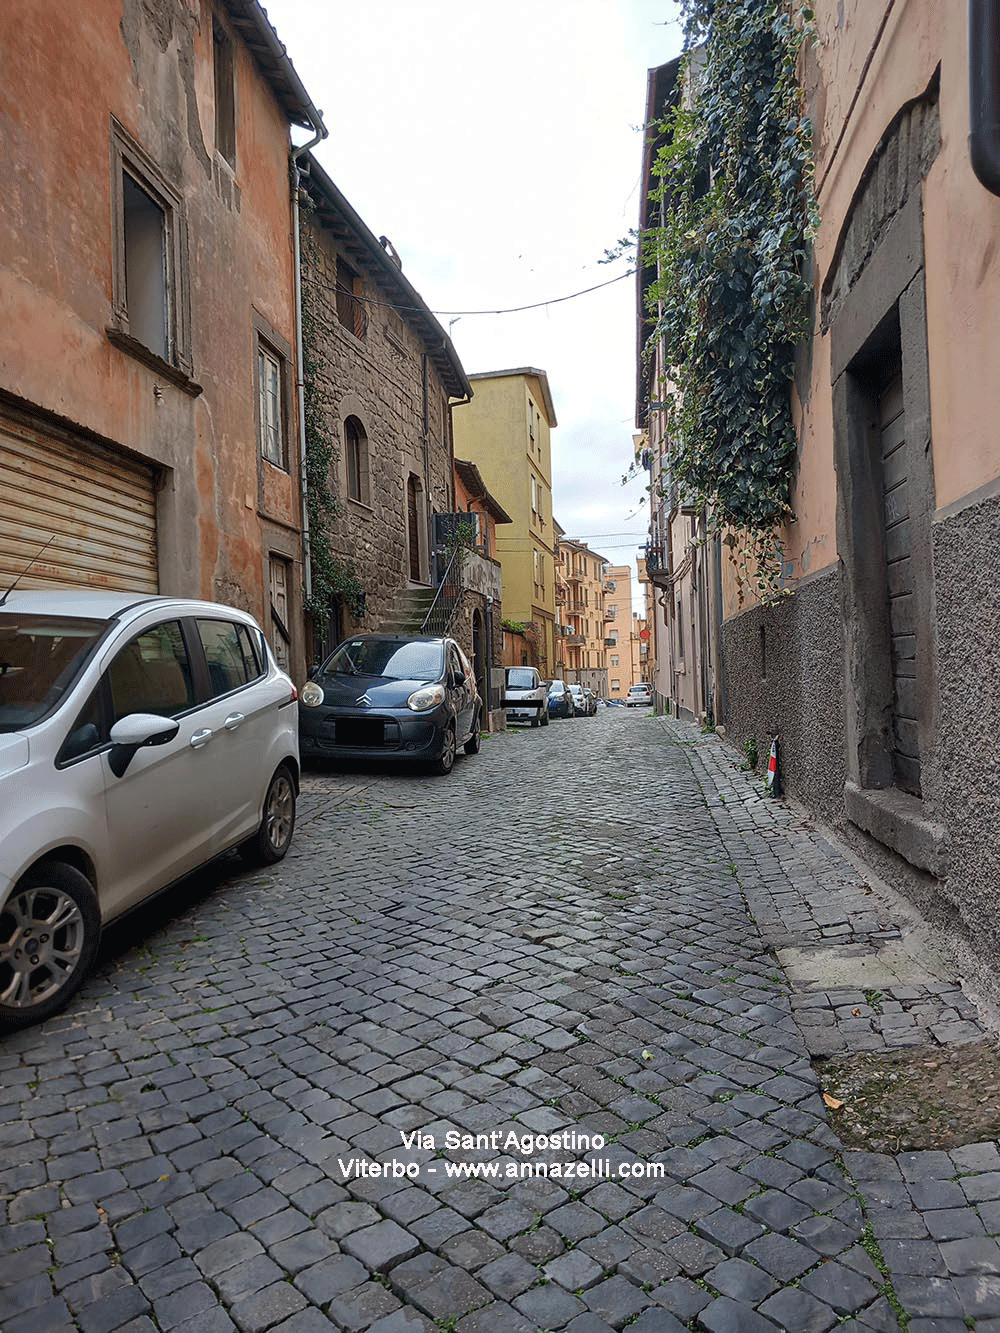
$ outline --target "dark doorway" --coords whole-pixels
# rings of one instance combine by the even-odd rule
[[[489,708],[488,689],[489,665],[484,622],[482,612],[477,608],[473,613],[472,629],[473,668],[480,697],[483,701],[484,708]]]
[[[408,543],[409,549],[409,576],[411,580],[417,582],[421,581],[421,570],[419,532],[420,528],[419,517],[419,480],[410,473],[407,484]]]

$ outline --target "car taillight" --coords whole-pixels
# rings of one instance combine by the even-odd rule
[[[291,691],[291,696],[289,702],[293,703],[298,701],[299,695],[296,687],[292,684]]]

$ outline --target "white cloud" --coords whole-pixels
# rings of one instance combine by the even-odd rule
[[[558,297],[607,280],[625,267],[600,265],[599,258],[636,221],[647,69],[673,58],[681,47],[674,0],[506,0],[502,6],[455,0],[384,0],[347,9],[333,0],[269,0],[268,13],[331,133],[317,156],[374,233],[391,237],[408,276],[434,311],[490,310]],[[635,389],[635,284],[629,278],[605,290],[520,315],[440,315],[469,373],[530,363],[547,370],[560,425],[553,435],[554,509],[567,534],[585,537],[617,563],[632,557],[646,530],[641,478],[624,489],[619,482],[631,460]],[[631,539],[617,536],[602,543],[595,534],[635,533],[633,550],[620,548]]]

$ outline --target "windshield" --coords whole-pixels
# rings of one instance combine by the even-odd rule
[[[568,688],[573,695],[579,695],[583,693],[582,687],[577,684],[570,684]]]
[[[108,621],[92,619],[53,617],[0,612],[0,732],[18,731],[37,722],[53,709],[73,683],[92,646],[105,630]]]
[[[565,687],[561,681],[554,681],[550,683],[548,693],[551,695],[557,695],[563,693]]]
[[[416,641],[407,643],[392,639],[357,639],[345,641],[324,665],[323,674],[339,674],[372,676],[400,680],[436,681],[443,674],[443,645],[439,642]]]
[[[531,689],[535,687],[535,678],[533,669],[527,668],[512,668],[507,670],[507,684],[509,688],[524,689]]]

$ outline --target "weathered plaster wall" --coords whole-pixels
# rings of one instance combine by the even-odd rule
[[[782,782],[789,793],[827,819],[837,819],[842,811],[845,773],[844,752],[843,647],[838,571],[834,569],[799,584],[793,596],[772,607],[754,607],[724,623],[723,640],[727,671],[727,708],[725,721],[727,738],[741,751],[750,736],[756,739],[763,766],[773,736],[778,735]]]
[[[262,481],[257,472],[254,312],[289,346],[294,343],[293,286],[287,155],[289,135],[284,115],[236,36],[236,169],[215,155],[211,8],[207,0],[96,0],[81,7],[26,0],[4,34],[0,83],[0,139],[4,144],[4,200],[0,212],[0,377],[9,392],[163,468],[158,517],[161,591],[238,600],[265,623],[267,550],[276,549],[294,560],[293,582],[301,576],[294,446],[289,471]],[[115,118],[184,201],[180,226],[186,273],[179,297],[190,317],[191,378],[203,387],[195,397],[110,342],[104,330],[113,322],[111,117]],[[294,440],[294,416],[286,424]]]
[[[349,563],[367,591],[364,623],[353,628],[377,629],[387,618],[397,592],[408,584],[407,479],[412,473],[421,479],[421,540],[425,558],[424,581],[429,581],[426,557],[429,551],[429,517],[432,512],[451,512],[453,471],[445,392],[432,364],[429,368],[429,432],[425,443],[423,428],[423,344],[404,321],[402,343],[398,342],[398,325],[387,331],[385,312],[377,305],[371,305],[365,338],[358,338],[338,321],[336,299],[336,245],[314,215],[303,218],[303,289],[307,331],[327,428],[333,439],[341,442],[330,484],[340,503],[340,512],[330,528],[333,553]],[[353,415],[363,423],[367,437],[369,466],[368,505],[349,498],[343,444],[345,419]],[[369,293],[375,300],[391,302],[391,296],[371,285]],[[430,473],[425,467],[425,446]]]

